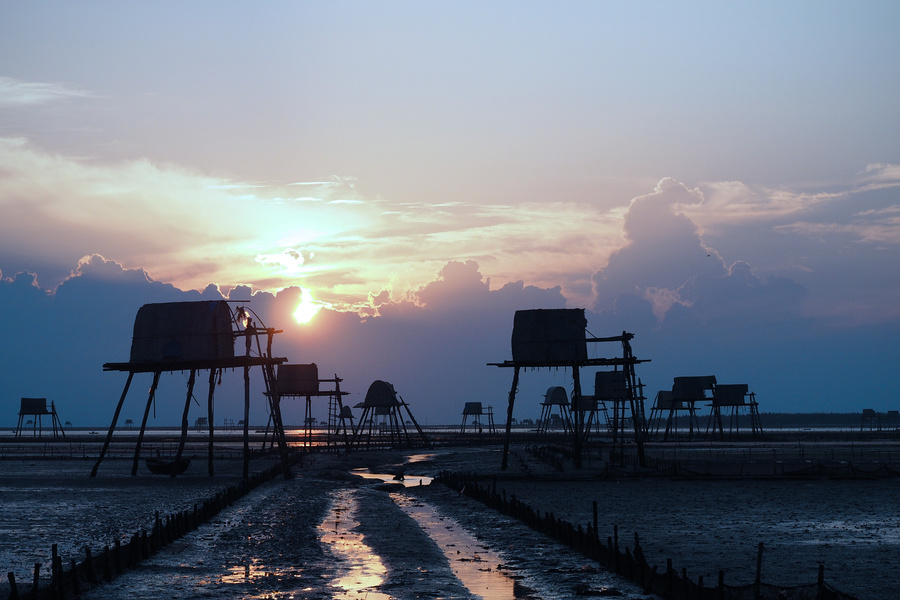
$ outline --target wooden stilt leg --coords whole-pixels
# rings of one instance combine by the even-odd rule
[[[214,466],[213,462],[214,448],[214,394],[216,378],[216,369],[210,369],[208,396],[208,423],[209,431],[208,454],[208,472],[209,476],[214,476]]]
[[[574,387],[573,394],[573,407],[576,411],[576,423],[574,439],[573,458],[573,464],[574,468],[582,468],[583,439],[585,434],[584,423],[584,415],[585,411],[580,409],[585,407],[580,406],[581,402],[581,388],[579,367],[576,364],[573,368],[573,383]]]
[[[176,465],[181,459],[187,438],[188,428],[188,418],[190,403],[193,396],[193,388],[195,383],[196,369],[191,369],[189,377],[188,386],[185,405],[182,418],[182,429],[180,441],[175,460]],[[175,469],[173,469],[170,475],[171,479],[176,476]]]
[[[514,369],[512,385],[509,393],[507,414],[506,431],[502,460],[501,470],[506,470],[508,463],[508,456],[511,433],[511,425],[514,403],[517,390],[520,366],[515,366]]]
[[[244,480],[249,479],[249,464],[250,458],[249,435],[249,421],[250,399],[250,386],[249,367],[245,366],[244,369],[244,433],[243,460],[243,469],[242,476]]]
[[[145,408],[134,455],[131,475],[136,477],[138,468],[141,447],[144,436],[150,409],[153,402],[161,373],[158,370],[154,375],[150,390],[149,391],[147,403]]]
[[[126,396],[134,375],[134,372],[129,372],[127,380],[116,409],[106,438],[100,454],[91,472],[90,476],[95,478],[100,464],[108,450],[118,418]]]

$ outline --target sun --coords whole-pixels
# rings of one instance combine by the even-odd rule
[[[314,300],[309,290],[305,289],[301,289],[300,303],[292,314],[298,323],[303,324],[309,323],[324,305]]]

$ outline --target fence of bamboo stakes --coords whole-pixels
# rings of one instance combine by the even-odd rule
[[[707,587],[701,575],[695,581],[688,577],[686,567],[676,572],[671,557],[667,559],[664,571],[660,572],[659,565],[650,566],[643,553],[638,533],[634,534],[633,548],[621,549],[617,525],[613,525],[613,532],[604,543],[600,537],[597,502],[593,502],[592,510],[593,522],[583,526],[570,523],[547,512],[541,513],[513,496],[507,497],[505,490],[498,492],[495,478],[490,487],[480,485],[474,475],[443,472],[434,479],[480,502],[501,513],[514,518],[594,560],[606,568],[641,586],[645,593],[652,593],[667,599],[680,600],[734,600],[778,598],[786,600],[815,598],[819,600],[857,600],[853,597],[840,591],[824,581],[824,564],[819,564],[816,582],[808,585],[786,586],[769,584],[762,581],[763,543],[758,545],[754,583],[747,585],[726,585],[724,571],[718,571],[718,580],[714,586]]]

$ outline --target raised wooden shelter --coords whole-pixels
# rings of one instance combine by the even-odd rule
[[[430,447],[427,437],[414,418],[407,404],[395,390],[392,384],[381,380],[376,380],[370,385],[364,401],[355,406],[363,411],[351,441],[350,448],[358,446],[365,440],[366,446],[377,445],[386,445],[392,448],[403,447],[413,447],[415,443],[403,416],[404,409],[410,422],[415,428],[424,446]]]
[[[649,361],[635,358],[632,353],[630,341],[635,335],[624,331],[620,336],[600,338],[588,338],[586,334],[587,322],[584,309],[536,309],[515,311],[511,343],[513,359],[499,363],[487,363],[491,366],[513,369],[513,379],[509,394],[505,443],[501,468],[505,470],[507,465],[513,410],[520,371],[524,368],[571,368],[574,386],[571,402],[572,409],[583,407],[580,370],[586,367],[611,367],[624,373],[628,401],[634,403],[633,414],[641,416],[634,419],[634,440],[637,445],[640,463],[644,463],[643,397],[641,393],[641,385],[635,374],[634,368],[636,364]],[[577,468],[581,465],[586,410],[573,410],[575,421],[573,428],[574,463]],[[587,343],[619,342],[622,348],[622,356],[611,358],[589,358],[587,347]]]
[[[287,359],[272,357],[273,336],[281,331],[262,325],[257,315],[243,305],[232,310],[227,301],[176,302],[143,305],[136,314],[129,362],[122,363],[106,363],[103,370],[126,372],[128,376],[99,456],[90,475],[95,476],[112,440],[117,421],[135,374],[152,373],[152,380],[133,458],[132,475],[137,475],[141,449],[149,414],[162,373],[189,371],[189,377],[182,419],[181,438],[173,464],[181,464],[188,431],[188,415],[198,373],[208,369],[207,417],[209,426],[208,441],[208,472],[213,476],[214,412],[214,392],[217,379],[227,370],[242,369],[244,378],[244,450],[243,478],[249,478],[249,434],[250,370],[255,367],[261,368],[285,476],[291,477],[280,409],[280,399],[275,386],[275,367]],[[243,354],[235,354],[235,343],[242,339]]]
[[[491,406],[486,407],[480,402],[465,402],[462,414],[461,433],[465,433],[466,429],[467,420],[471,418],[471,425],[477,427],[479,433],[483,432],[485,423],[482,420],[486,417],[488,433],[495,433],[495,429],[493,417],[493,411]]]
[[[15,433],[15,437],[19,437],[22,433],[23,429],[23,420],[27,426],[29,420],[26,418],[31,417],[30,421],[32,428],[32,434],[35,436],[42,436],[43,426],[42,420],[44,416],[50,417],[53,435],[56,438],[59,434],[65,439],[65,433],[56,411],[55,403],[51,401],[48,406],[47,398],[29,398],[21,397],[20,409],[18,415],[18,421]]]
[[[558,423],[566,433],[571,433],[572,423],[569,408],[569,398],[564,387],[560,386],[550,386],[544,396],[544,401],[541,403],[542,409],[540,420],[538,427],[538,433],[544,433],[548,431],[552,424]]]
[[[717,384],[714,389],[709,423],[707,428],[707,432],[712,428],[713,438],[724,439],[726,435],[725,433],[723,413],[728,416],[728,434],[739,434],[739,416],[741,412],[746,411],[750,421],[750,434],[754,440],[763,435],[755,393],[749,391],[749,384]]]
[[[329,401],[326,443],[330,445],[332,441],[332,435],[338,436],[343,422],[344,443],[348,444],[350,439],[347,435],[346,423],[341,420],[347,416],[341,398],[349,393],[341,390],[340,383],[344,380],[336,376],[329,379],[320,379],[318,373],[318,367],[315,362],[308,364],[282,364],[278,366],[276,385],[278,398],[305,398],[304,422],[306,446],[312,446],[312,398],[326,397]],[[323,389],[323,384],[334,384]],[[352,412],[350,418],[352,423]]]

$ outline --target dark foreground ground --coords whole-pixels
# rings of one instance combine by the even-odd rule
[[[396,484],[388,485],[350,473],[353,468],[370,466],[372,471],[393,473],[408,460],[403,454],[388,452],[347,457],[311,456],[293,480],[275,479],[259,487],[207,523],[114,580],[80,596],[87,599],[136,598],[322,598],[383,600],[390,598],[484,598],[490,600],[521,598],[563,599],[585,591],[612,593],[627,600],[648,597],[633,585],[586,563],[585,559],[517,523],[471,503],[469,499],[441,485],[411,487],[401,492]],[[108,544],[119,528],[126,536],[151,522],[157,506],[164,505],[163,512],[178,509],[234,478],[237,469],[224,467],[214,480],[191,472],[173,481],[143,474],[131,479],[127,465],[112,463],[95,480],[84,477],[25,477],[25,472],[51,468],[48,463],[26,465],[1,480],[0,511],[11,520],[5,531],[14,535],[0,540],[0,555],[17,574],[17,581],[30,583],[30,564],[49,561],[49,544],[59,543],[60,554],[82,559],[81,543]],[[433,506],[438,512],[438,529],[452,533],[467,529],[479,539],[474,551],[453,538],[449,554],[407,511]],[[477,589],[457,576],[457,569],[465,562],[480,572],[501,573],[506,580],[489,589]],[[427,459],[405,467],[409,480],[415,472],[431,475],[441,466]],[[477,452],[462,459],[465,464],[486,458]],[[90,465],[68,463],[78,471]],[[455,453],[445,467],[461,459]],[[25,518],[12,525],[14,514]]]
[[[836,480],[825,478],[753,480],[741,479],[706,480],[667,478],[593,478],[589,469],[569,478],[515,447],[508,471],[499,472],[499,449],[452,449],[411,457],[393,451],[337,457],[315,454],[292,480],[277,479],[263,485],[212,520],[112,582],[82,596],[95,599],[146,598],[470,598],[476,595],[454,574],[461,561],[479,561],[478,570],[505,573],[512,586],[479,594],[486,598],[571,598],[584,593],[618,594],[627,599],[648,597],[634,586],[587,563],[585,559],[443,485],[415,486],[403,490],[352,474],[354,467],[393,474],[404,465],[407,484],[417,475],[432,476],[444,469],[472,473],[532,506],[579,524],[591,522],[596,500],[601,536],[617,527],[624,546],[639,532],[649,563],[665,566],[666,559],[711,583],[723,569],[727,584],[752,583],[759,542],[764,543],[763,581],[785,585],[812,583],[822,562],[828,583],[861,599],[898,597],[900,553],[900,479]],[[68,461],[54,471],[48,461],[27,463],[6,460],[0,468],[0,577],[12,569],[20,582],[30,582],[34,562],[48,563],[50,545],[58,542],[61,555],[81,560],[85,543],[96,548],[151,524],[154,513],[180,510],[239,478],[239,469],[224,463],[211,480],[200,468],[172,481],[143,474],[131,479],[125,461],[112,461],[96,479],[88,479],[89,463]],[[419,504],[437,508],[447,531],[459,526],[476,535],[481,545],[477,554],[449,555],[407,511]],[[361,546],[351,544],[354,535],[362,535]],[[360,553],[376,560],[360,562]]]

